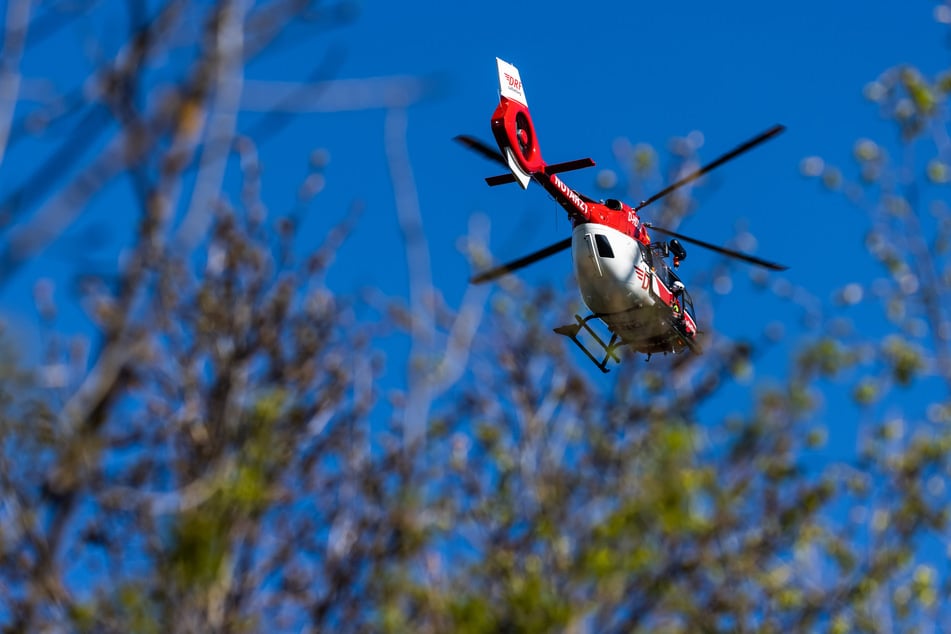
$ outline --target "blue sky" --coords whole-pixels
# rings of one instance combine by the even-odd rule
[[[409,110],[409,147],[438,290],[454,304],[463,294],[469,270],[455,246],[472,213],[485,213],[491,221],[491,244],[498,260],[508,260],[568,236],[569,224],[540,188],[487,188],[481,178],[497,172],[495,166],[449,142],[456,133],[470,133],[491,141],[488,121],[497,101],[494,56],[502,57],[520,68],[544,156],[551,162],[591,156],[599,167],[564,176],[569,185],[594,195],[598,168],[616,168],[610,147],[618,137],[649,143],[664,153],[668,139],[700,129],[705,136],[700,158],[708,160],[776,122],[787,125],[786,134],[724,167],[716,174],[717,186],[679,230],[717,243],[730,239],[736,221],[743,221],[759,240],[757,253],[792,267],[780,276],[828,304],[836,290],[853,281],[870,281],[869,259],[861,257],[866,221],[845,199],[800,176],[799,163],[814,154],[850,170],[855,141],[866,136],[887,144],[894,141],[893,129],[879,118],[877,108],[862,96],[863,87],[889,67],[908,62],[930,75],[946,66],[945,29],[932,18],[935,2],[805,0],[799,3],[729,2],[557,2],[513,8],[515,3],[365,3],[359,20],[332,36],[348,51],[340,74],[353,77],[434,72],[445,78],[443,96]],[[385,186],[381,111],[345,115],[348,125],[359,125],[366,145],[334,138],[334,116],[313,122],[315,141],[329,148],[332,158],[326,194],[338,211],[357,190],[368,204],[364,222],[340,256],[332,282],[374,286],[394,294],[406,293],[405,261],[397,235],[391,192]],[[755,337],[772,321],[784,322],[794,334],[800,310],[752,292],[739,282],[731,295],[717,300],[715,314],[700,314],[701,327],[732,338]],[[852,455],[858,439],[857,424],[841,425],[849,400],[849,389],[833,389],[827,395],[825,420],[831,422],[825,455],[836,460]],[[537,264],[520,274],[534,283],[570,284],[571,262],[567,254]],[[746,385],[726,389],[704,412],[713,417],[744,408],[751,396]],[[758,365],[757,378],[785,376],[788,353],[800,343],[794,335]],[[693,277],[713,260],[695,247],[680,271],[689,288]],[[577,364],[587,364],[580,352],[573,350]],[[851,312],[860,325],[871,322]]]
[[[520,67],[545,157],[551,162],[590,155],[602,167],[615,168],[610,146],[618,136],[664,148],[668,139],[699,130],[706,136],[700,157],[709,159],[777,121],[788,126],[787,134],[720,170],[717,189],[681,229],[712,241],[729,239],[734,221],[746,219],[759,240],[759,253],[791,265],[789,279],[824,296],[834,287],[851,281],[848,258],[839,258],[831,269],[827,258],[805,257],[802,238],[834,235],[847,242],[856,220],[854,211],[798,174],[801,159],[816,154],[847,167],[855,139],[890,133],[862,94],[862,87],[890,65],[910,61],[932,72],[944,58],[941,27],[931,19],[933,2],[808,2],[781,6],[758,2],[600,3],[548,2],[543,9],[512,9],[512,3],[440,3],[366,3],[357,22],[328,36],[346,49],[341,77],[439,73],[445,80],[441,97],[409,110],[409,149],[436,271],[435,285],[451,298],[461,295],[467,270],[454,245],[473,212],[485,212],[492,222],[492,245],[502,260],[565,237],[569,227],[541,189],[487,188],[481,178],[497,171],[493,165],[452,145],[451,137],[464,131],[491,140],[487,124],[496,102],[495,55]],[[282,136],[312,135],[315,144],[329,148],[332,158],[324,204],[343,210],[346,200],[358,194],[367,201],[366,220],[354,240],[387,260],[403,258],[392,238],[396,229],[382,146],[383,112],[363,112],[301,119]],[[376,258],[363,259],[337,274],[400,292],[405,281],[395,275],[379,278]],[[560,283],[571,269],[568,255],[538,264],[524,275]],[[597,168],[565,176],[570,185],[593,194]],[[703,265],[696,248],[682,272],[689,281],[691,265]]]
[[[862,249],[862,218],[842,200],[799,175],[800,160],[814,154],[848,167],[855,139],[866,136],[889,141],[890,130],[862,95],[862,87],[888,67],[907,61],[932,74],[945,64],[944,29],[931,18],[935,2],[864,1],[769,3],[747,0],[717,3],[690,0],[674,3],[642,2],[457,3],[363,2],[353,22],[315,37],[288,39],[265,60],[249,66],[247,79],[301,81],[331,49],[342,54],[334,77],[347,79],[402,75],[438,76],[438,95],[408,110],[408,146],[437,289],[454,305],[462,297],[470,271],[456,244],[474,213],[484,213],[491,221],[491,245],[498,259],[507,260],[566,237],[570,224],[540,188],[486,188],[482,177],[498,172],[495,166],[451,143],[454,134],[471,133],[490,141],[489,119],[497,101],[494,57],[498,56],[520,67],[544,155],[551,162],[591,156],[599,167],[564,176],[571,186],[597,196],[594,180],[600,168],[615,168],[611,145],[619,136],[664,150],[668,139],[701,130],[706,140],[699,154],[706,161],[778,121],[788,127],[786,134],[721,169],[699,209],[679,229],[715,243],[731,238],[735,222],[743,220],[758,239],[758,253],[792,267],[783,277],[826,301],[843,284],[867,277],[866,260],[847,256]],[[340,252],[328,282],[344,294],[369,286],[398,297],[407,293],[406,259],[399,237],[383,144],[384,110],[301,115],[261,146],[265,201],[275,215],[290,209],[314,148],[330,152],[326,186],[310,213],[302,248],[318,245],[328,225],[345,216],[356,199],[366,205],[362,222]],[[798,317],[739,288],[710,315],[699,314],[702,326],[738,338],[752,325],[759,329],[771,320],[789,321]],[[16,316],[36,276],[57,275],[72,263],[63,240],[32,263],[2,292],[7,314]],[[572,269],[567,253],[524,270],[525,279],[564,285]],[[712,259],[695,247],[680,272],[686,283]],[[28,163],[6,170],[4,188]],[[72,73],[50,54],[45,61]],[[114,207],[104,212],[116,223]]]
[[[347,51],[340,75],[350,77],[436,72],[445,79],[442,96],[409,111],[409,148],[432,256],[435,286],[452,302],[463,295],[468,269],[454,246],[473,212],[485,213],[491,221],[493,250],[505,261],[565,237],[570,226],[540,188],[487,188],[481,179],[497,168],[449,142],[456,133],[472,133],[490,141],[489,118],[496,103],[495,55],[520,67],[544,155],[551,162],[591,155],[599,167],[564,176],[573,187],[597,195],[594,183],[598,168],[617,168],[610,149],[617,137],[652,144],[663,152],[669,138],[700,130],[706,138],[700,157],[707,160],[774,123],[787,125],[786,134],[721,169],[698,211],[681,226],[682,231],[717,243],[732,237],[734,223],[743,219],[758,239],[758,253],[791,266],[782,276],[825,301],[845,283],[868,278],[867,259],[848,256],[862,249],[864,219],[840,197],[824,191],[798,173],[801,159],[815,154],[849,169],[853,144],[863,136],[891,142],[893,133],[862,94],[863,87],[889,66],[908,62],[932,74],[946,61],[943,28],[932,19],[935,2],[811,1],[779,4],[756,2],[600,3],[552,2],[540,7],[513,8],[513,3],[365,3],[358,21],[328,37]],[[301,120],[286,135],[309,134],[332,153],[325,203],[336,214],[356,192],[368,203],[364,222],[340,256],[335,282],[374,285],[396,294],[405,293],[405,265],[399,242],[382,146],[383,113],[376,111]],[[738,338],[751,326],[759,329],[770,320],[793,321],[799,313],[760,311],[762,298],[746,295],[738,288],[713,316],[699,315],[705,326]],[[525,279],[563,284],[572,271],[567,253],[524,270]],[[695,247],[681,270],[686,282],[711,259]]]

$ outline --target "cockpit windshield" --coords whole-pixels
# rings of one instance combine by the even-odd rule
[[[670,288],[672,283],[671,276],[673,274],[665,258],[667,254],[664,243],[656,243],[651,246],[652,263],[655,273],[666,287]]]
[[[684,289],[681,293],[681,300],[684,312],[691,317],[690,318],[695,320],[694,311],[692,300],[688,292]]]

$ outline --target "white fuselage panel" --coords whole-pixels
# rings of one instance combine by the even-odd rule
[[[631,237],[613,228],[595,223],[586,223],[575,226],[572,236],[572,250],[575,273],[583,300],[591,311],[598,314],[623,312],[639,308],[653,306],[656,300],[650,293],[651,273],[648,263],[644,259],[639,244]]]

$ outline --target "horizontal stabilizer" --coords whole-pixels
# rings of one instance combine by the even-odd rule
[[[548,165],[546,166],[545,171],[550,174],[555,173],[559,173],[581,169],[594,166],[595,162],[590,158],[585,158],[566,162]],[[510,173],[489,177],[485,179],[489,186],[496,186],[516,182],[514,175]]]

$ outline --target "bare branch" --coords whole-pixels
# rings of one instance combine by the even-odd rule
[[[31,7],[31,0],[9,0],[4,24],[3,49],[0,53],[0,168],[3,165],[11,128],[11,124],[20,89],[22,78],[20,71],[20,66],[26,43]]]

